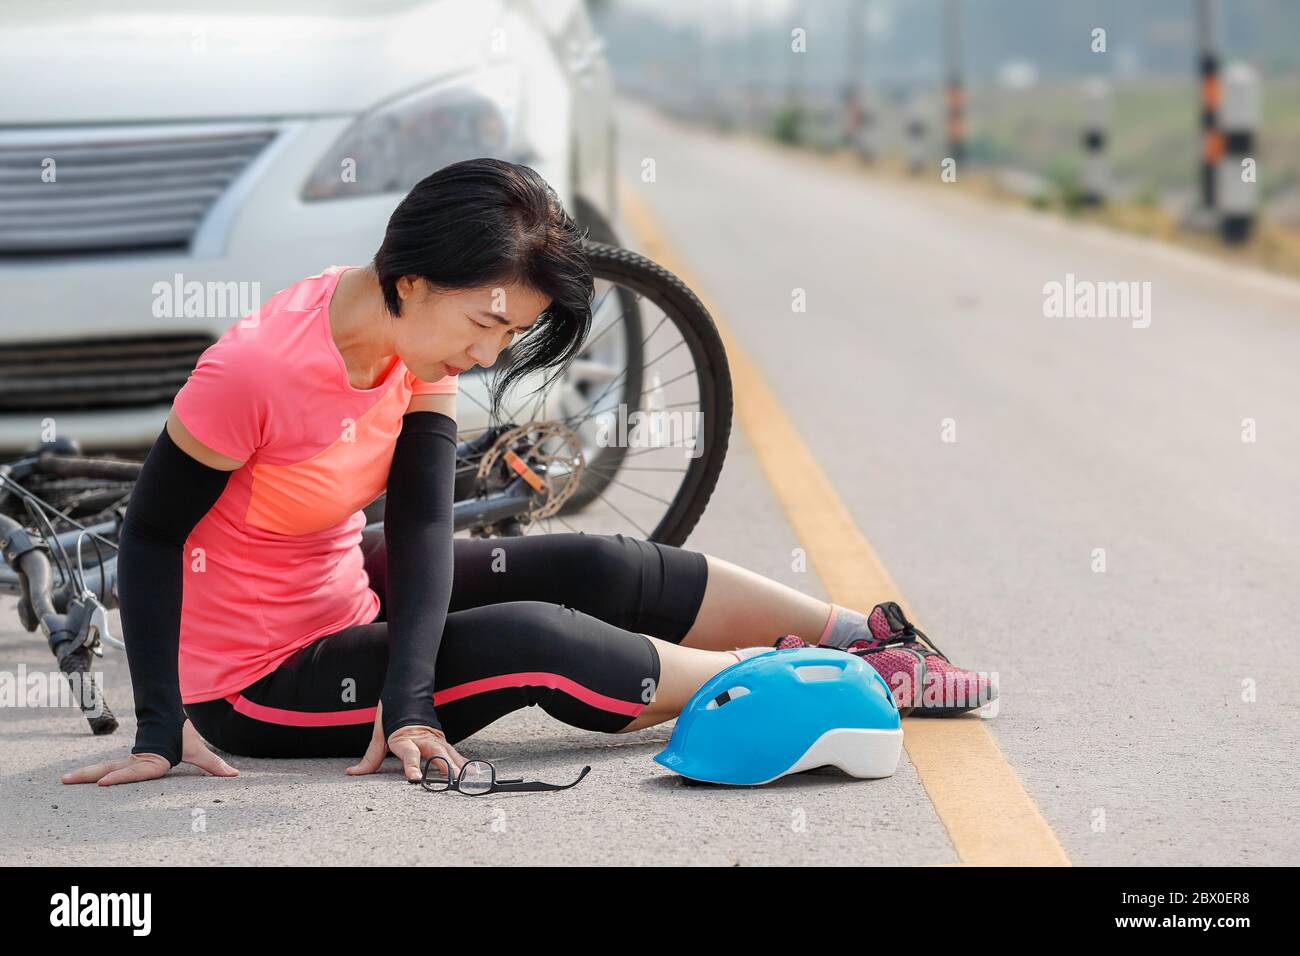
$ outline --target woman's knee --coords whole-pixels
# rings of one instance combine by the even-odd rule
[[[568,535],[566,561],[561,566],[568,582],[563,592],[574,606],[621,628],[638,631],[644,603],[643,589],[644,585],[643,563],[648,559],[642,548],[649,546],[621,534],[588,534],[579,532]]]
[[[678,644],[694,624],[706,590],[708,575],[706,555],[624,534],[588,534],[579,532],[538,536],[524,540],[534,541],[540,552],[544,551],[546,573],[551,577],[548,596],[626,630],[653,635]]]
[[[527,704],[540,704],[549,714],[575,727],[612,733],[623,729],[654,696],[659,678],[659,656],[652,642],[642,634],[629,632],[568,605],[537,601],[512,601],[457,615],[458,635],[440,651],[438,675],[444,691],[475,684],[489,676],[505,682],[516,681]]]
[[[613,602],[607,612],[610,616],[600,615],[626,629],[655,636],[673,643],[680,643],[693,625],[703,600],[708,578],[707,557],[701,553],[633,536],[615,534],[593,536],[597,541],[593,552],[600,569],[592,575],[592,588],[599,588],[600,599]]]
[[[499,642],[507,642],[510,646],[508,651],[518,659],[528,658],[581,644],[586,640],[585,629],[577,626],[576,617],[581,612],[567,604],[541,600],[515,600],[477,609],[474,613],[475,620],[465,622],[473,635],[469,640],[481,642],[485,637],[492,636]]]
[[[641,578],[640,555],[622,534],[590,534],[583,532],[560,532],[525,539],[536,543],[542,566],[554,574],[553,594],[565,595],[565,603],[582,607],[605,600],[626,596],[629,591],[639,591]]]

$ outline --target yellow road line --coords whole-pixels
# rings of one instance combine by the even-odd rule
[[[678,275],[699,295],[717,323],[726,347],[735,390],[735,416],[795,533],[824,584],[831,601],[863,610],[884,599],[896,599],[910,619],[916,620],[892,578],[743,346],[730,332],[698,281],[675,255],[645,202],[625,183],[621,183],[622,208],[646,255]],[[1001,752],[982,718],[969,717],[945,719],[906,719],[904,723],[906,749],[939,818],[947,830],[959,862],[970,865],[1071,865],[1066,853]]]

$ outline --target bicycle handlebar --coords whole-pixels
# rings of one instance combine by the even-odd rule
[[[19,523],[6,515],[0,515],[0,553],[20,577],[26,611],[40,628],[93,731],[97,736],[117,730],[118,722],[109,707],[89,665],[100,638],[107,633],[103,606],[92,598],[88,601],[81,596],[69,599],[67,613],[57,613],[53,598],[53,572],[48,556]]]

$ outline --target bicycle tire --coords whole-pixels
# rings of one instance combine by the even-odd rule
[[[713,319],[694,292],[674,274],[648,258],[630,250],[601,243],[588,243],[586,249],[594,274],[625,285],[645,297],[671,317],[690,350],[698,377],[701,411],[714,422],[706,432],[703,452],[694,460],[675,498],[648,540],[679,547],[683,545],[699,521],[715,489],[727,452],[734,406],[731,376],[723,342]]]

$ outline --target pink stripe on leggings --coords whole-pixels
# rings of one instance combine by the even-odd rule
[[[560,690],[595,708],[632,717],[638,716],[647,704],[620,700],[600,694],[564,676],[546,672],[519,672],[485,678],[437,691],[433,694],[435,707],[481,693],[502,689],[526,686],[543,686]],[[377,707],[327,712],[301,712],[266,706],[235,693],[226,698],[237,712],[266,723],[302,727],[342,726],[374,722]]]
[[[320,712],[303,712],[265,706],[235,693],[226,698],[236,711],[254,719],[267,723],[303,727],[323,727],[374,723],[377,707],[360,708],[342,711]]]
[[[596,692],[564,676],[546,672],[519,672],[480,679],[437,691],[434,695],[434,707],[476,694],[500,689],[527,686],[543,686],[560,690],[598,709],[634,717],[641,713],[647,704],[620,700]]]

